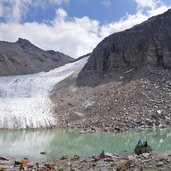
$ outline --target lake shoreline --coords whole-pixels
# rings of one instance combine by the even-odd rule
[[[130,168],[127,170],[145,170],[149,171],[164,170],[168,171],[171,167],[171,157],[170,140],[168,136],[170,135],[170,129],[156,129],[155,131],[152,129],[135,129],[118,133],[106,132],[100,132],[100,130],[93,132],[83,131],[75,129],[61,129],[51,128],[53,129],[15,130],[6,130],[1,133],[2,137],[8,137],[1,148],[0,161],[0,170],[9,171],[15,171],[23,169],[33,171],[33,170],[42,171],[50,170],[63,171],[85,171],[89,170],[96,171],[111,171],[115,170],[122,171],[117,169],[120,167],[122,168],[126,167]],[[147,140],[149,145],[153,148],[153,152],[149,154],[145,153],[139,156],[134,154],[134,148],[139,137],[143,141]],[[9,152],[3,153],[3,149],[8,148],[12,150],[12,153]],[[19,149],[12,144],[20,144]],[[158,136],[154,143],[153,137]],[[104,149],[105,153],[99,153]],[[48,146],[48,148],[44,148],[43,145]],[[14,155],[13,151],[16,151],[16,155]],[[31,149],[35,152],[32,154]],[[14,136],[14,140],[10,138]],[[163,143],[161,143],[161,139],[163,139]],[[2,154],[9,154],[8,156]],[[61,137],[56,139],[55,137]],[[50,152],[54,151],[54,153]]]
[[[72,125],[59,125],[57,126],[51,127],[50,129],[56,128],[63,129],[73,129],[80,132],[81,133],[85,134],[88,133],[103,132],[107,132],[118,133],[127,132],[131,130],[135,129],[139,130],[138,129],[142,130],[149,129],[164,129],[171,128],[171,126],[170,125],[162,126],[163,127],[159,126],[141,126],[129,128],[125,127],[127,128],[122,128],[116,127],[118,128],[108,127],[94,127],[96,126],[92,127],[94,126],[87,128],[89,127],[86,127],[82,126],[84,127],[79,126],[75,127]],[[47,129],[49,129],[48,127]]]

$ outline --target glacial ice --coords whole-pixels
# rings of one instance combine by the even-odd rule
[[[52,70],[48,72],[42,72],[35,74],[15,76],[0,77],[0,128],[7,128],[11,129],[16,128],[30,128],[49,127],[55,124],[57,120],[53,116],[53,105],[49,97],[50,96],[50,92],[56,84],[68,77],[74,74],[78,74],[83,67],[87,61],[88,57],[72,63],[70,63],[60,67]]]

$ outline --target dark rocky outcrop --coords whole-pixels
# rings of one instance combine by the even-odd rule
[[[106,38],[101,42],[97,46],[94,50],[87,63],[79,75],[77,82],[79,86],[87,85],[92,84],[98,84],[100,80],[104,79],[104,75],[111,75],[115,73],[119,73],[127,71],[131,69],[137,70],[143,66],[148,64],[152,65],[161,66],[165,68],[171,68],[171,9],[163,14],[153,17],[142,23],[132,28],[119,33],[115,33]]]
[[[8,42],[0,41],[0,76],[19,75],[30,74],[39,72],[44,71],[48,71],[55,68],[63,65],[69,62],[75,61],[74,60],[74,59],[62,53],[53,51],[54,50],[45,51],[37,47],[27,40],[19,38],[17,42],[13,43]]]

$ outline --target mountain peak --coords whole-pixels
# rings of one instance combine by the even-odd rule
[[[15,42],[18,44],[22,46],[23,47],[29,47],[34,45],[30,42],[30,41],[26,39],[18,38],[19,39]]]
[[[167,13],[170,13],[171,15],[171,8],[167,10]]]
[[[5,76],[20,75],[31,74],[40,72],[45,71],[45,72],[53,69],[66,64],[67,63],[72,62],[75,60],[69,56],[66,55],[61,53],[56,53],[53,51],[49,51],[52,53],[49,53],[46,51],[36,46],[29,41],[25,39],[20,38],[15,42],[10,42],[0,41],[0,66],[1,64],[0,71],[0,76]]]

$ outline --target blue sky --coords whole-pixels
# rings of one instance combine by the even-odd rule
[[[32,11],[32,13],[27,13],[27,15],[24,19],[24,21],[37,21],[42,22],[45,20],[51,20],[55,15],[55,11],[57,7],[61,7],[65,10],[66,10],[69,16],[72,17],[77,17],[82,18],[80,17],[88,16],[89,18],[99,20],[101,24],[117,20],[121,17],[125,15],[125,13],[132,13],[132,14],[136,12],[136,2],[132,0],[110,0],[105,1],[103,0],[72,0],[68,3],[64,3],[61,5],[55,4],[51,4],[46,8],[40,8],[30,7],[30,11]]]
[[[74,57],[78,57],[93,50],[98,43],[105,37],[113,33],[121,31],[131,27],[144,21],[150,17],[165,12],[171,5],[171,0],[0,0],[0,40],[11,41],[16,41],[20,37],[27,39],[43,49],[51,49],[63,52]]]

